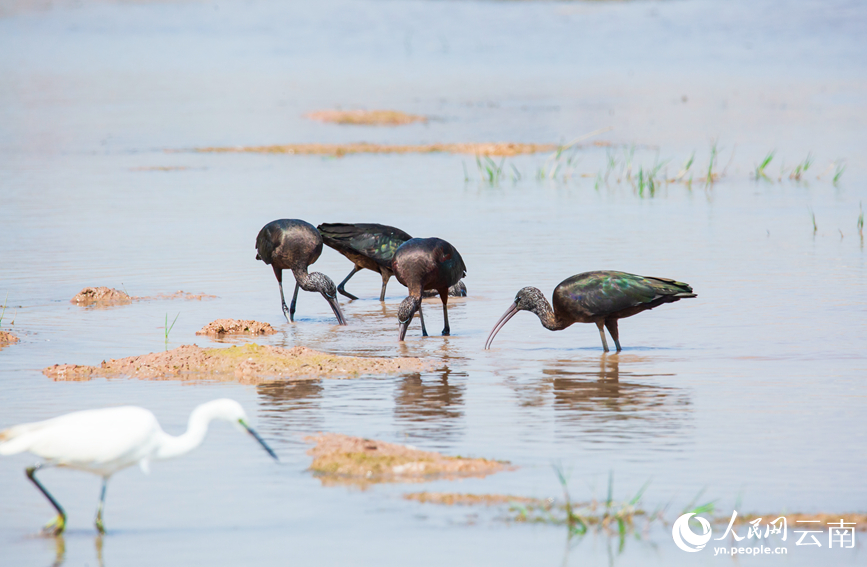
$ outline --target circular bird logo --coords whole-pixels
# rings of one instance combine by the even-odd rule
[[[697,552],[703,549],[711,537],[711,528],[709,522],[704,518],[697,516],[695,518],[701,525],[703,531],[701,535],[695,534],[688,525],[689,519],[696,513],[688,513],[680,516],[674,523],[672,529],[672,536],[675,543],[681,550],[689,552]]]

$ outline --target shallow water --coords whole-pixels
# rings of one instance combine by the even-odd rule
[[[725,559],[678,551],[665,526],[655,526],[638,541],[592,535],[568,541],[563,527],[506,523],[487,511],[417,504],[399,496],[417,490],[561,496],[553,464],[568,470],[574,499],[604,498],[612,470],[615,498],[629,499],[650,479],[645,508],[669,505],[671,520],[700,492],[721,512],[841,512],[867,509],[865,398],[865,252],[855,226],[865,187],[865,8],[858,2],[730,2],[724,14],[713,2],[623,3],[449,3],[347,1],[322,3],[88,3],[45,9],[12,8],[0,22],[0,224],[0,293],[9,295],[3,330],[13,329],[22,342],[0,350],[0,427],[85,408],[129,403],[151,408],[168,432],[181,432],[194,405],[223,395],[241,401],[281,457],[277,465],[243,436],[216,424],[202,448],[180,460],[158,463],[149,476],[126,470],[111,481],[106,508],[107,537],[95,541],[91,524],[99,480],[69,471],[45,471],[41,476],[70,514],[62,557],[67,565],[95,564],[100,543],[104,565],[302,563],[345,564],[702,564]],[[379,275],[359,272],[346,287],[362,299],[342,304],[350,326],[338,328],[325,301],[302,291],[295,325],[284,324],[272,271],[254,259],[254,235],[269,220],[287,217],[319,222],[380,222],[447,239],[459,249],[468,267],[469,298],[450,301],[451,338],[435,336],[441,321],[438,301],[423,304],[431,337],[422,340],[417,322],[398,345],[396,313],[404,288],[392,279],[385,305],[378,302]],[[269,321],[281,331],[257,342],[348,354],[426,356],[442,360],[442,370],[416,375],[244,386],[210,381],[191,383],[121,379],[54,384],[40,370],[54,363],[87,364],[164,349],[164,320],[180,313],[166,346],[215,344],[194,331],[221,316]],[[537,285],[546,295],[571,274],[594,269],[615,269],[688,281],[700,295],[620,322],[623,353],[604,355],[592,324],[550,333],[531,314],[519,314],[499,333],[490,352],[481,350],[488,332],[522,286]],[[374,487],[365,491],[322,486],[307,470],[305,434],[331,430],[456,454],[509,460],[520,468],[479,480]],[[479,181],[472,156],[426,155],[323,157],[179,152],[196,147],[301,142],[561,141],[607,126],[615,129],[596,138],[616,145],[581,149],[571,179],[535,180],[546,155],[508,159],[524,177],[492,186]],[[21,474],[30,456],[0,460],[0,541],[4,565],[52,564],[58,542],[36,536],[52,510]],[[622,156],[635,143],[634,169],[668,159],[670,177],[695,150],[695,180],[707,166],[711,137],[722,146],[715,185],[673,183],[644,198],[615,172],[597,188],[608,155]],[[389,129],[324,125],[301,118],[307,111],[339,105],[396,109],[435,117],[428,124]],[[205,301],[162,300],[106,309],[80,308],[68,300],[86,285],[109,285],[140,296],[184,290],[219,296]],[[862,551],[796,547],[790,540],[786,564],[860,564]],[[313,268],[341,281],[352,265],[328,248]],[[789,169],[810,152],[816,157],[805,181],[776,180],[782,160]],[[749,179],[755,164],[776,148],[770,183]],[[848,165],[836,186],[825,168],[840,158]]]

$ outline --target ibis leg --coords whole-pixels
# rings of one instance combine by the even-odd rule
[[[449,289],[447,288],[443,290],[438,290],[443,304],[444,328],[442,334],[444,336],[450,336],[450,328],[448,318],[448,310],[447,306]]]
[[[385,300],[386,288],[392,274],[388,271],[384,270],[381,270],[382,280],[382,284],[380,298],[381,302]]]
[[[428,336],[424,322],[421,304],[419,304],[419,306],[418,311],[422,327],[423,334],[424,338]]]
[[[41,464],[26,468],[26,475],[43,494],[49,501],[58,513],[58,517],[44,527],[44,531],[57,536],[65,530],[66,514],[60,505],[35,477],[35,473],[44,466]]]
[[[619,342],[619,336],[617,319],[610,319],[605,321],[605,325],[614,341],[616,346],[616,351],[619,352],[622,350],[621,346]]]
[[[289,310],[289,318],[290,322],[294,322],[294,314],[296,310],[296,306],[299,289],[301,285],[296,282],[296,284],[293,295]]]
[[[278,281],[280,292],[282,309],[287,321],[291,321],[291,320],[288,314],[289,310],[286,304],[284,294],[282,282],[282,269],[275,267],[273,269],[276,277]]]
[[[363,269],[357,265],[354,265],[353,269],[341,283],[337,287],[338,292],[352,300],[356,300],[359,298],[352,294],[345,291],[344,286],[354,274]]]
[[[97,513],[95,521],[95,525],[100,535],[105,533],[104,523],[102,518],[105,500],[106,489],[107,485],[108,477],[102,477],[102,483],[100,497]]]
[[[609,352],[609,350],[604,330],[604,323],[598,320],[597,325],[600,335],[602,342],[604,352]]]

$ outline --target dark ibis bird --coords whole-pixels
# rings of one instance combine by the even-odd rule
[[[444,326],[442,334],[446,336],[450,334],[447,305],[450,287],[458,283],[466,274],[466,267],[458,251],[450,243],[438,238],[412,238],[399,247],[395,253],[392,263],[392,269],[399,282],[408,288],[409,296],[402,301],[398,309],[399,329],[399,340],[403,341],[409,324],[417,310],[422,326],[423,336],[428,336],[424,323],[421,305],[423,291],[434,290],[439,294],[443,304]]]
[[[353,300],[359,298],[345,290],[344,286],[359,270],[366,269],[379,273],[382,278],[380,301],[385,301],[386,286],[393,274],[392,260],[397,249],[412,237],[402,230],[391,226],[369,223],[323,223],[317,227],[322,237],[324,244],[332,248],[354,263],[353,269],[337,287],[338,292]],[[466,296],[466,287],[461,281],[448,289],[451,296]],[[428,292],[423,296],[432,297],[436,292]]]
[[[294,321],[294,316],[299,288],[308,291],[321,293],[332,309],[340,325],[347,325],[336,297],[336,288],[332,280],[326,275],[316,272],[308,273],[308,266],[316,262],[322,252],[323,244],[320,234],[313,225],[299,219],[281,219],[270,222],[261,229],[256,240],[257,260],[261,260],[267,265],[271,265],[279,284],[283,312],[289,322]],[[290,308],[286,306],[282,282],[282,273],[283,269],[292,270],[296,284]]]
[[[525,287],[517,293],[514,303],[496,323],[485,344],[485,349],[489,348],[496,334],[518,311],[527,310],[537,315],[545,328],[555,331],[564,329],[575,323],[593,323],[597,325],[605,353],[609,350],[603,327],[607,328],[615,343],[617,352],[621,350],[617,319],[629,317],[663,304],[697,296],[688,284],[664,278],[646,277],[615,271],[594,271],[579,274],[566,279],[555,288],[553,295],[553,309],[540,290],[534,287]]]

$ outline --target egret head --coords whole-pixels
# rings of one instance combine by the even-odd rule
[[[398,310],[399,330],[399,341],[404,341],[408,326],[412,319],[415,313],[419,309],[420,303],[420,299],[412,296],[407,296],[401,303]]]
[[[339,325],[345,325],[347,324],[336,296],[338,292],[333,281],[327,275],[317,272],[311,272],[309,275],[309,282],[316,291],[320,292],[329,304],[338,320]]]
[[[275,452],[269,447],[261,437],[248,423],[248,418],[242,406],[234,400],[230,399],[218,399],[199,406],[193,413],[194,415],[200,411],[204,412],[210,418],[224,420],[234,424],[240,429],[252,435],[257,442],[276,460],[279,460]],[[193,416],[190,417],[192,422]]]
[[[540,307],[547,304],[545,297],[539,289],[534,287],[525,287],[518,292],[512,305],[497,322],[488,337],[485,345],[485,349],[489,349],[495,336],[506,323],[516,314],[522,310],[530,311],[538,314]]]

